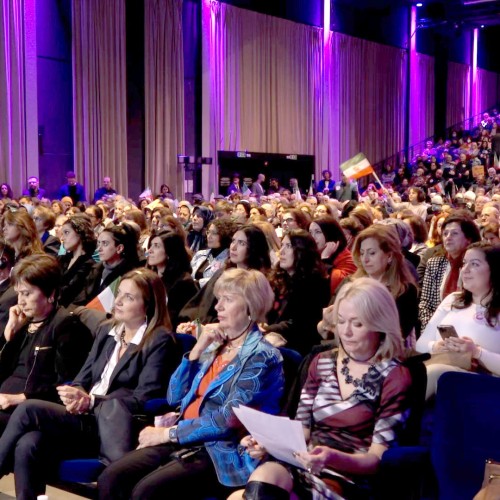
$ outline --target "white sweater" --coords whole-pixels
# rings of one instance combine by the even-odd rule
[[[480,360],[488,370],[497,375],[500,375],[500,324],[493,328],[488,325],[484,317],[485,312],[485,308],[476,304],[471,304],[468,308],[462,309],[452,309],[451,306],[457,296],[457,292],[447,296],[441,303],[430,320],[416,344],[416,350],[420,352],[432,352],[435,341],[442,340],[437,328],[438,325],[453,325],[455,328],[459,337],[469,337],[482,348]]]

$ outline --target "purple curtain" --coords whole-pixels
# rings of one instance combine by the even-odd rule
[[[146,0],[144,4],[145,8],[145,166],[146,186],[150,186],[154,193],[159,192],[160,186],[164,183],[168,184],[173,192],[183,198],[183,171],[177,168],[177,154],[184,154],[184,75],[182,29],[182,0]]]
[[[464,64],[449,62],[448,67],[447,96],[447,105],[446,126],[449,127],[463,122],[469,117],[470,99],[470,66]]]
[[[322,71],[322,30],[241,9],[217,2],[211,2],[210,7],[205,9],[204,16],[209,38],[206,63],[209,71],[205,72],[209,101],[209,112],[204,117],[205,153],[216,159],[217,150],[241,150],[283,153],[315,154],[318,159],[321,155]],[[206,187],[211,193],[217,184],[216,168],[212,168]]]
[[[340,163],[362,151],[373,164],[394,154],[404,148],[404,136],[406,85],[406,54],[404,50],[359,39],[338,33],[332,35],[330,47],[326,49],[331,51],[331,65],[325,79],[329,82],[328,112],[330,116],[330,126],[328,138],[329,154],[329,163],[336,171]]]
[[[73,0],[72,6],[73,18],[73,111],[74,133],[74,157],[75,171],[86,187],[90,196],[101,183],[104,176],[111,176],[118,192],[127,194],[128,190],[127,161],[126,76],[125,41],[125,0]]]
[[[434,57],[416,53],[414,61],[416,66],[415,70],[416,74],[414,89],[410,97],[410,145],[414,145],[426,139],[434,134],[434,97],[435,93],[434,62]]]

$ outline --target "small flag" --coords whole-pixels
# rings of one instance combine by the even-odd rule
[[[121,280],[121,276],[115,280],[107,287],[96,297],[92,300],[85,306],[86,308],[95,309],[108,313],[111,313],[113,309],[118,287]]]
[[[366,157],[363,153],[359,153],[350,159],[340,165],[340,169],[347,178],[353,179],[357,179],[375,173],[370,163]]]
[[[309,196],[313,196],[314,194],[314,174],[312,174],[311,177],[311,181],[309,190],[308,195]]]

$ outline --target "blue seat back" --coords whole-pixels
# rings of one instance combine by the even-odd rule
[[[470,500],[480,489],[484,473],[485,460],[490,458],[500,462],[500,378],[488,375],[448,372],[441,376],[438,385],[431,449],[431,458],[438,482],[439,499]]]

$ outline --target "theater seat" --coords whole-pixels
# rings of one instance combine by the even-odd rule
[[[483,478],[485,460],[490,459],[500,461],[500,434],[499,430],[500,414],[500,378],[488,375],[449,372],[441,376],[438,385],[431,450],[431,457],[437,480],[440,499],[469,500],[479,491]]]
[[[92,458],[88,459],[77,459],[65,460],[60,463],[57,480],[51,482],[54,486],[74,493],[87,498],[94,498],[96,494],[95,482],[105,466],[98,458]],[[163,398],[159,400],[152,400],[145,405],[145,410],[147,414],[152,416],[160,414],[166,411],[166,402]],[[196,342],[196,339],[191,335],[175,333],[175,338],[180,345],[182,353],[186,353],[190,351]]]

